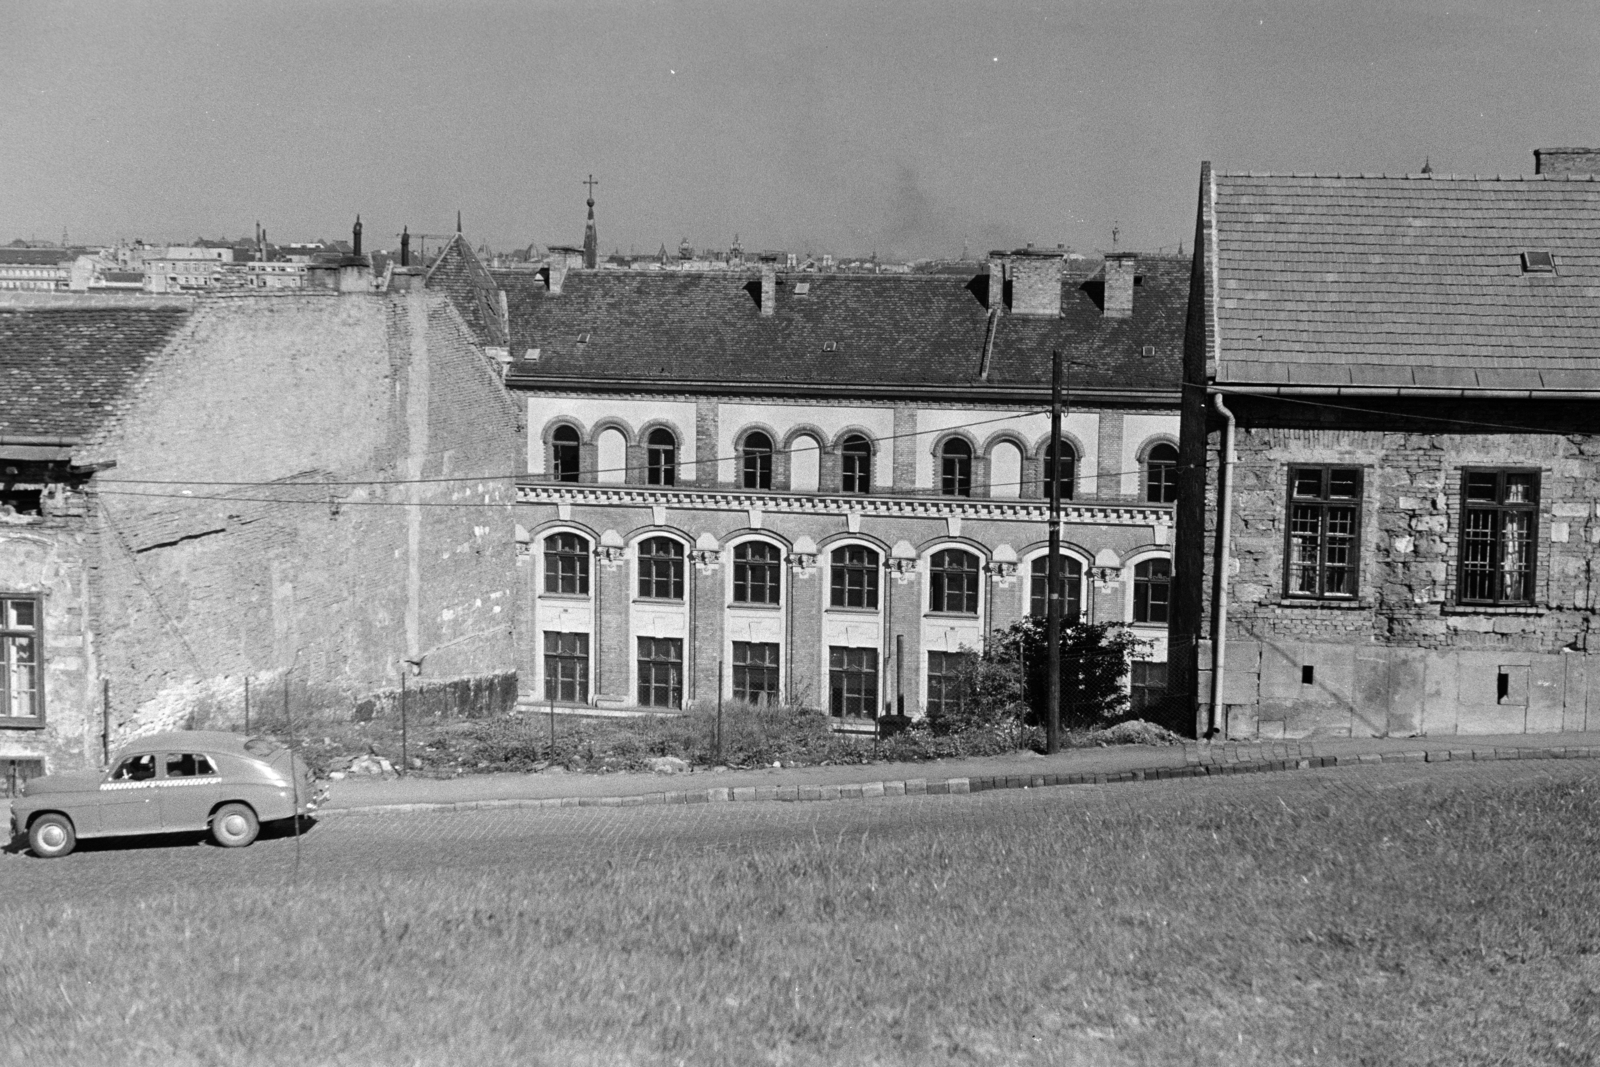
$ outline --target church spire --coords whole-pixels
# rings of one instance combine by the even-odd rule
[[[589,194],[586,202],[588,210],[583,246],[584,258],[584,266],[588,269],[598,269],[598,240],[595,220],[593,190],[599,183],[594,179],[591,173],[584,183],[589,188]]]

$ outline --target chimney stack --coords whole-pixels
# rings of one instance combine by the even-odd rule
[[[1064,252],[1052,250],[1036,250],[1031,244],[1006,255],[1005,270],[1010,291],[1008,305],[1011,314],[1038,317],[1059,317],[1061,312],[1061,283]],[[991,302],[994,281],[991,275]]]
[[[408,227],[403,227],[403,231],[401,236],[400,253],[400,265],[403,267],[410,267],[410,240]]]
[[[546,276],[547,291],[552,295],[560,295],[563,290],[565,278],[570,271],[581,266],[584,260],[584,250],[573,246],[550,245],[548,249]]]
[[[1104,266],[1103,315],[1108,318],[1129,318],[1133,315],[1135,272],[1137,254],[1130,252],[1106,253]]]
[[[1001,250],[994,250],[989,253],[987,307],[992,311],[1002,311],[1006,308],[1005,291],[1005,270],[1007,253]]]
[[[1600,175],[1600,149],[1585,147],[1559,147],[1534,150],[1536,174],[1557,177]]]
[[[775,313],[776,293],[776,272],[778,255],[774,253],[763,253],[760,258],[760,316],[769,317]]]

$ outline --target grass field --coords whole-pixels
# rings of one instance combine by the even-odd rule
[[[0,1060],[10,1063],[827,1064],[1053,1063],[1072,1064],[1592,1064],[1600,1048],[1600,787],[1590,784],[1404,787],[1375,796],[1300,801],[1289,779],[1271,805],[1207,794],[1151,812],[1064,809],[1047,823],[914,830],[891,839],[851,836],[750,851],[505,873],[356,878],[222,894],[197,891],[117,903],[3,900],[0,916]]]

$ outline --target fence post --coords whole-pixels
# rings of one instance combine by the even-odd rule
[[[102,739],[103,761],[109,768],[110,715],[109,698],[109,679],[105,677],[102,681]]]
[[[401,671],[400,716],[402,751],[401,767],[399,773],[402,777],[406,776],[408,761],[407,708],[407,681],[406,674],[407,664],[402,663]]]
[[[244,732],[248,735],[250,732],[250,680],[248,674],[244,678]]]
[[[549,757],[553,762],[556,740],[556,728],[554,691],[547,689],[549,728]]]
[[[723,708],[723,693],[724,661],[719,658],[718,663],[717,695],[716,700],[716,726],[715,730],[716,752],[716,762],[720,765],[723,761],[723,728],[722,724]]]

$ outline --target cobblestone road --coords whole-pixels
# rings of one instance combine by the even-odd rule
[[[1537,761],[1438,764],[1402,763],[1233,777],[987,792],[978,794],[805,803],[764,802],[613,808],[516,809],[425,814],[347,815],[327,818],[301,836],[299,874],[300,884],[381,875],[404,877],[454,876],[497,868],[649,861],[653,857],[705,850],[774,850],[801,840],[891,836],[911,826],[980,825],[1001,830],[1010,823],[1069,817],[1086,809],[1146,812],[1248,802],[1343,805],[1394,795],[1397,804],[1413,789],[1475,789],[1492,785],[1546,781],[1600,781],[1600,761]],[[0,856],[0,882],[13,898],[63,901],[160,896],[182,886],[217,890],[291,882],[295,875],[296,842],[288,837],[265,837],[247,850],[226,851],[192,837],[84,842],[72,857],[46,862],[12,848]]]

